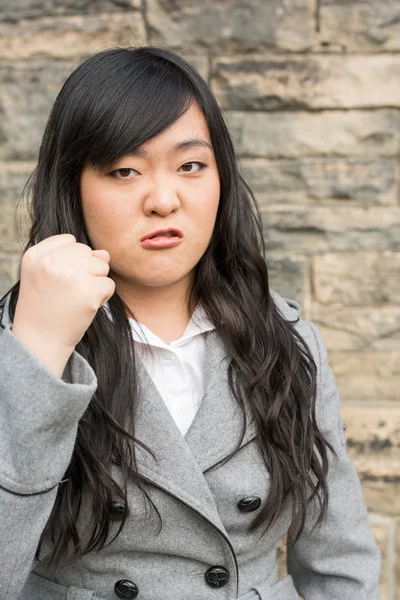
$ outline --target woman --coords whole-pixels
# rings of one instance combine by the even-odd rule
[[[347,457],[337,392],[323,342],[314,324],[299,319],[299,306],[269,290],[260,223],[251,192],[238,173],[231,141],[215,99],[197,72],[174,53],[158,48],[111,49],[86,60],[67,80],[56,101],[45,132],[32,185],[32,231],[21,265],[21,279],[3,301],[1,343],[1,443],[0,598],[99,600],[136,597],[143,600],[282,599],[378,599],[379,554],[373,541],[355,469]],[[277,544],[287,534],[289,576],[278,582],[276,562]]]

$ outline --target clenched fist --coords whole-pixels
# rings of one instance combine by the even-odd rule
[[[76,242],[75,237],[69,234],[63,234],[50,237],[27,250],[22,259],[20,289],[12,330],[15,335],[57,376],[61,376],[68,359],[90,325],[98,310],[114,293],[115,285],[112,279],[108,277],[110,256],[106,250],[93,250],[87,245]]]

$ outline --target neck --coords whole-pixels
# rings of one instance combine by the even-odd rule
[[[188,299],[189,281],[185,278],[171,285],[165,286],[145,286],[130,282],[118,280],[118,277],[113,274],[117,292],[128,308],[128,314],[147,327],[167,344],[182,336],[191,318]]]

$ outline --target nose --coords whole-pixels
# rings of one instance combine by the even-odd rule
[[[178,191],[172,181],[170,181],[165,177],[153,181],[145,197],[143,205],[143,210],[146,215],[157,214],[164,217],[177,210],[181,205]]]

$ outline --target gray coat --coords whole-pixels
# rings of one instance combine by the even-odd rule
[[[114,600],[119,597],[135,597],[144,600],[296,600],[301,593],[305,600],[377,600],[380,557],[369,528],[360,485],[355,469],[346,454],[343,424],[340,417],[338,393],[321,336],[314,325],[299,318],[299,305],[272,293],[279,310],[297,329],[310,346],[319,370],[317,414],[321,430],[337,451],[337,458],[331,460],[329,475],[330,502],[328,516],[322,527],[311,532],[312,513],[298,542],[288,550],[288,576],[279,582],[276,561],[277,547],[289,524],[289,516],[284,516],[263,536],[245,531],[256,513],[239,510],[238,504],[244,497],[255,496],[265,500],[269,487],[269,477],[257,449],[254,426],[249,426],[239,452],[221,468],[212,468],[231,452],[239,436],[241,424],[240,413],[228,387],[227,374],[228,361],[216,332],[207,333],[204,399],[187,435],[183,438],[143,366],[139,365],[141,406],[136,425],[136,435],[156,453],[158,461],[138,448],[139,469],[147,481],[148,492],[161,514],[162,527],[132,484],[128,492],[129,518],[119,537],[108,547],[84,557],[70,566],[51,568],[47,565],[45,547],[37,563],[32,563],[38,542],[55,500],[57,486],[69,463],[79,422],[96,388],[96,377],[89,365],[76,352],[71,356],[63,381],[50,373],[11,332],[7,309],[3,314],[0,338],[0,600]],[[225,585],[213,588],[206,580],[205,573],[216,566],[223,567],[222,576],[229,577]],[[88,515],[85,508],[82,517],[82,531]],[[114,465],[115,478],[119,477],[119,468]],[[217,571],[211,571],[207,577],[211,580]]]

